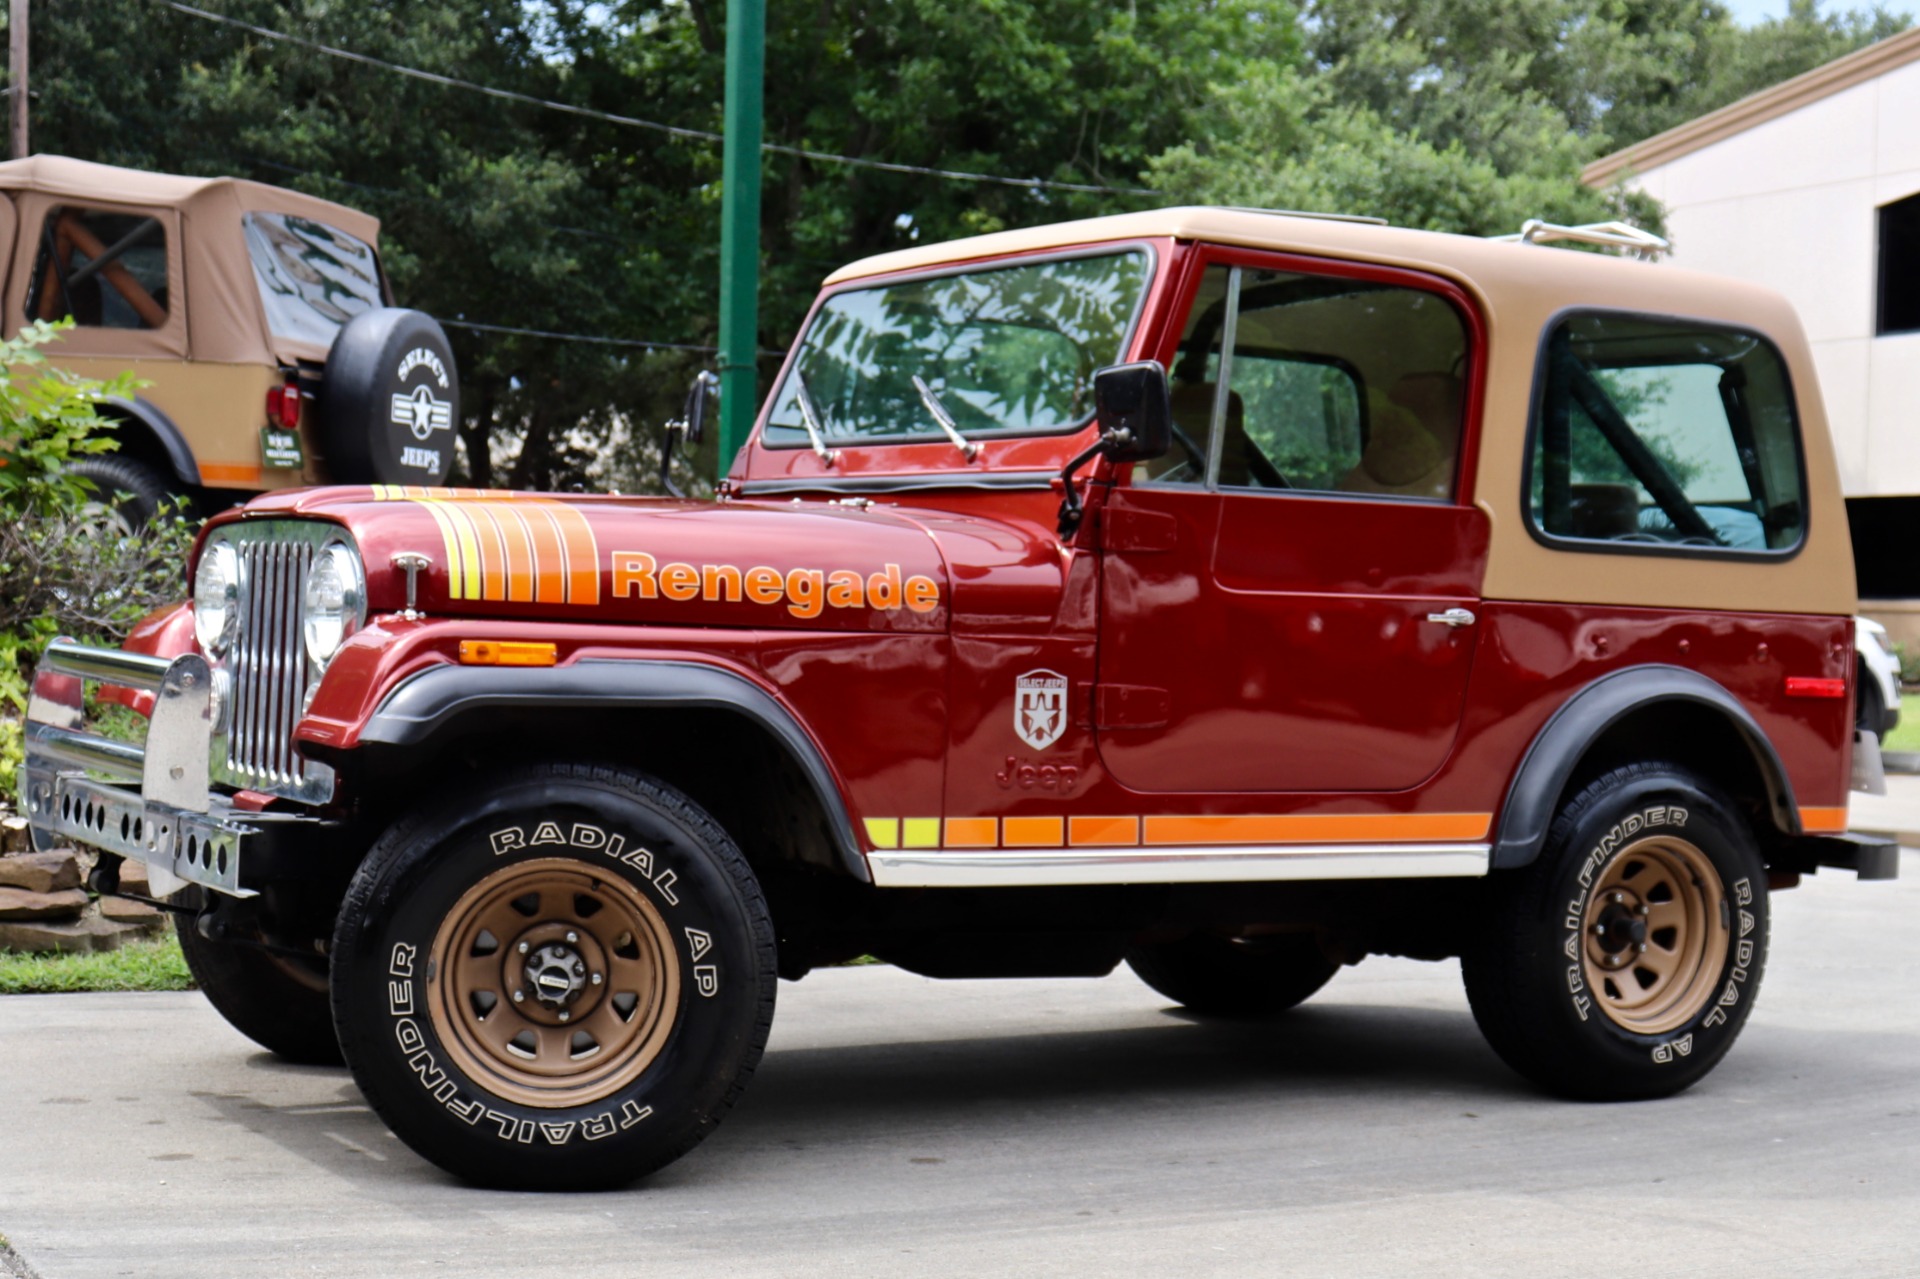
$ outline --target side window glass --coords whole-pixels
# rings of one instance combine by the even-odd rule
[[[1164,456],[1137,466],[1134,482],[1201,484],[1205,482],[1216,407],[1222,407],[1231,420],[1244,410],[1233,396],[1220,406],[1219,368],[1221,343],[1226,326],[1231,268],[1215,265],[1204,272],[1169,377],[1175,446]]]
[[[1465,326],[1451,304],[1436,294],[1380,282],[1270,270],[1243,270],[1240,276],[1227,383],[1243,411],[1224,422],[1218,471],[1220,486],[1445,500],[1453,496],[1463,405],[1467,342]]]
[[[1559,322],[1547,340],[1530,467],[1528,503],[1531,522],[1550,539],[1613,543],[1624,549],[1696,549],[1760,553],[1793,549],[1805,531],[1799,441],[1790,387],[1779,354],[1759,336],[1701,322],[1590,313]]]
[[[117,329],[158,329],[167,323],[169,295],[165,233],[159,221],[151,217],[66,206],[53,208],[44,220],[26,305],[26,318],[55,320],[71,315],[79,325]]]

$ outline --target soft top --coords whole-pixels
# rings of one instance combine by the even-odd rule
[[[0,162],[0,189],[37,191],[78,200],[215,208],[222,204],[244,211],[277,212],[312,218],[377,246],[379,220],[349,207],[284,188],[232,177],[195,177],[157,173],[50,155],[37,155],[25,159]]]
[[[185,274],[188,308],[177,308],[165,330],[97,330],[70,334],[65,346],[78,354],[172,357],[219,363],[272,363],[278,358],[324,359],[326,351],[269,335],[241,225],[245,213],[283,213],[321,223],[378,248],[379,220],[347,206],[272,185],[228,177],[194,177],[151,172],[50,155],[0,162],[0,191],[11,195],[26,221],[22,234],[29,235],[48,206],[66,202],[175,211],[181,243],[169,251]],[[19,313],[25,283],[17,283],[6,303],[11,313]],[[190,345],[184,309],[193,312]]]

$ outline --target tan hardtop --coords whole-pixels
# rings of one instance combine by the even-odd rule
[[[347,206],[267,184],[227,177],[193,177],[155,173],[56,156],[43,155],[0,163],[0,190],[15,196],[24,236],[32,236],[47,208],[63,203],[177,210],[179,243],[168,250],[184,271],[190,326],[170,316],[169,331],[86,334],[67,346],[108,343],[128,346],[128,356],[187,356],[188,326],[192,360],[222,363],[272,363],[282,354],[323,358],[326,352],[278,351],[265,321],[240,219],[248,212],[271,212],[312,219],[377,247],[379,220]],[[6,299],[9,314],[21,313],[26,285],[22,261],[13,273],[18,282]]]
[[[1107,243],[1177,239],[1370,263],[1426,272],[1453,281],[1476,299],[1489,332],[1484,412],[1474,494],[1494,525],[1484,592],[1488,598],[1849,615],[1857,607],[1848,527],[1817,375],[1801,322],[1784,295],[1751,283],[1608,254],[1394,227],[1367,222],[1228,208],[1172,207],[990,234],[872,256],[842,268],[827,279],[828,286],[894,272],[930,269],[991,257]],[[1549,549],[1528,535],[1519,506],[1537,350],[1553,316],[1571,308],[1598,308],[1715,321],[1760,332],[1779,347],[1795,386],[1807,469],[1808,532],[1800,552],[1784,562],[1689,559]]]

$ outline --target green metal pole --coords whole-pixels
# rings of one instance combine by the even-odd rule
[[[758,344],[757,323],[764,59],[765,0],[728,0],[727,11],[719,341],[721,405],[718,469],[723,478],[751,430],[758,408],[755,356]]]

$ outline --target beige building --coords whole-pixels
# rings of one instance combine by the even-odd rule
[[[1920,28],[1886,40],[1597,161],[1582,174],[1588,185],[1628,184],[1663,202],[1675,264],[1761,283],[1792,299],[1808,331],[1833,433],[1853,533],[1863,611],[1884,620],[1899,638],[1920,642]]]

